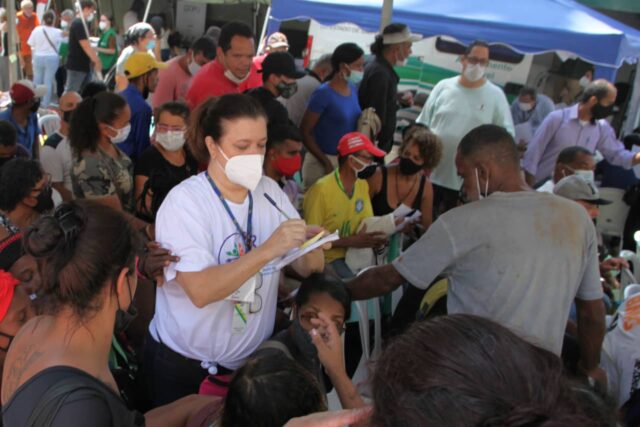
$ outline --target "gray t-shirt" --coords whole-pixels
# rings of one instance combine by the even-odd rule
[[[573,299],[596,300],[603,297],[599,276],[595,227],[583,207],[574,202],[549,194],[527,191],[514,193],[494,193],[484,199],[452,210],[440,217],[419,240],[394,262],[394,266],[401,275],[415,286],[425,288],[441,273],[449,278],[448,312],[473,314],[488,318],[508,327],[522,337],[559,355],[561,351],[564,332]]]

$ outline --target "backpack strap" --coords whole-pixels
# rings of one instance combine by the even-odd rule
[[[286,345],[279,341],[273,340],[268,340],[264,342],[259,346],[258,350],[270,349],[274,349],[282,352],[290,359],[294,359],[290,351]]]
[[[98,398],[105,402],[112,414],[117,413],[117,411],[110,399],[106,398],[103,391],[98,388],[95,383],[88,378],[76,377],[59,383],[50,388],[45,392],[27,420],[26,427],[38,427],[51,425],[61,409],[71,395],[80,396],[87,398]],[[124,420],[118,420],[112,417],[112,422],[114,427],[125,425],[126,426],[132,426],[137,425],[138,418],[136,412],[131,412]]]

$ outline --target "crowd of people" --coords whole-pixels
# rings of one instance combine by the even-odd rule
[[[640,163],[640,157],[619,141],[607,118],[612,115],[617,88],[605,79],[588,81],[575,105],[556,109],[549,97],[525,86],[510,106],[503,89],[486,79],[492,48],[482,40],[471,43],[460,57],[461,74],[440,81],[429,93],[402,91],[394,67],[405,64],[421,37],[399,22],[386,26],[370,45],[371,56],[355,43],[345,42],[301,71],[283,33],[270,34],[263,52],[257,52],[252,28],[238,21],[215,27],[178,53],[171,45],[176,40],[159,16],[142,23],[128,12],[122,47],[113,17],[97,14],[93,0],[80,0],[78,13],[46,11],[40,24],[29,0],[22,0],[18,21],[23,78],[10,87],[11,106],[0,113],[0,351],[2,423],[8,426],[136,425],[189,426],[480,426],[640,426],[639,291],[631,285],[618,300],[613,293],[620,270],[632,267],[602,240],[594,225],[603,204],[596,180],[596,149],[617,173]],[[372,300],[383,309],[383,350],[367,368],[368,380],[361,385],[353,381],[358,340],[356,300]],[[434,285],[443,283],[446,316],[431,309]],[[526,122],[534,130],[531,141],[515,141],[515,127]],[[382,301],[400,287],[404,292],[395,310]],[[328,411],[332,389],[344,411]],[[96,43],[90,40],[93,26],[101,33]]]

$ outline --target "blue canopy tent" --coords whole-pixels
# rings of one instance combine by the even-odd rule
[[[640,56],[640,31],[634,29],[572,0],[493,0],[485,2],[474,0],[394,0],[393,21],[405,23],[415,32],[427,37],[442,35],[453,37],[466,44],[478,38],[493,43],[503,43],[522,53],[540,53],[559,50],[570,52],[596,65],[596,76],[612,80],[616,71],[624,61],[635,63]],[[332,25],[344,22],[354,23],[366,31],[378,32],[383,0],[351,0],[348,5],[342,0],[272,0],[271,19],[269,23],[269,32],[275,31],[281,21],[296,19],[305,20],[312,19],[324,25]]]

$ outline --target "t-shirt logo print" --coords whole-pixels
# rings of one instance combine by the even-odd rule
[[[246,246],[243,237],[240,233],[236,232],[225,238],[221,246],[217,257],[218,265],[229,263],[239,258],[247,253]],[[251,235],[252,248],[256,246],[257,235]]]
[[[355,204],[355,209],[356,213],[361,213],[364,208],[364,200],[362,199],[358,199]]]

